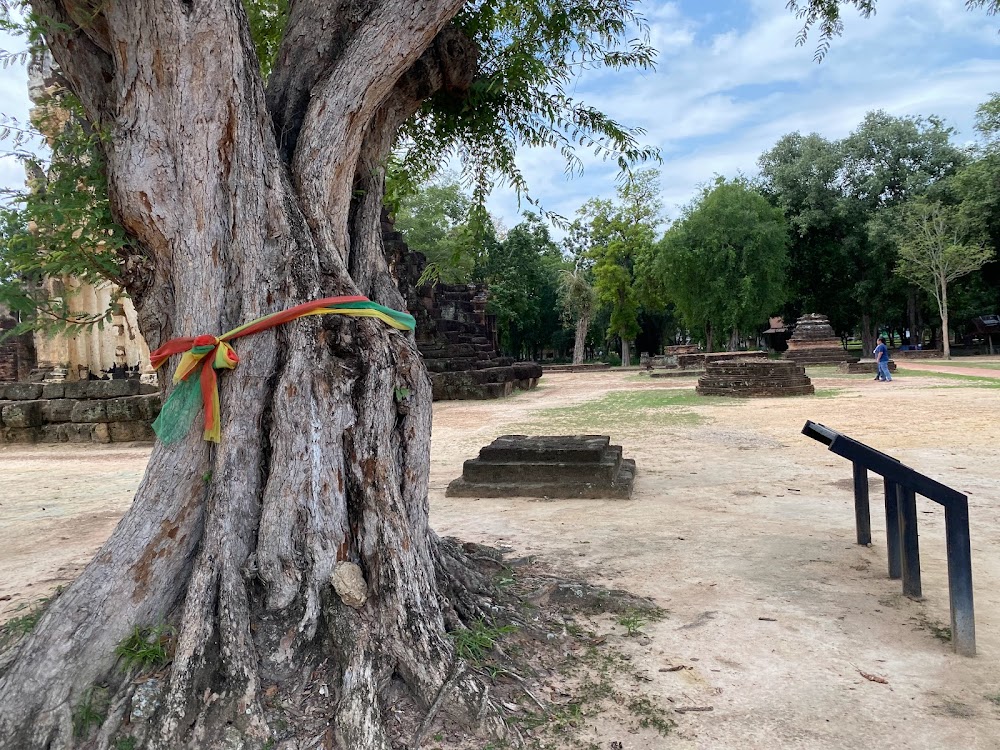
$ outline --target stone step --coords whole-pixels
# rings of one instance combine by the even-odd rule
[[[467,481],[463,476],[450,483],[445,494],[450,497],[502,498],[510,497],[565,498],[598,499],[627,499],[631,497],[635,474],[635,462],[630,459],[623,459],[619,465],[617,473],[611,482],[566,481],[528,481],[483,483]]]
[[[498,438],[480,450],[479,458],[484,461],[493,462],[518,461],[565,463],[575,463],[598,462],[610,448],[616,449],[616,455],[621,456],[621,446],[610,446],[610,437],[601,435],[551,436],[528,437],[521,435],[506,435]]]
[[[532,482],[561,481],[606,484],[613,481],[621,461],[621,448],[616,452],[607,451],[597,462],[584,462],[558,463],[547,460],[537,461],[485,461],[478,458],[465,461],[463,469],[463,476],[467,481],[475,483],[501,483],[510,481],[512,477],[516,477],[518,482]]]
[[[722,396],[743,398],[760,397],[774,397],[808,395],[814,394],[815,390],[812,384],[790,387],[769,387],[765,386],[746,388],[718,388],[709,386],[705,387],[699,385],[696,389],[700,395],[711,396]]]

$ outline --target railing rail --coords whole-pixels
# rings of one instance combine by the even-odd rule
[[[888,572],[890,578],[901,579],[904,595],[918,600],[922,596],[916,504],[916,494],[941,504],[945,510],[946,545],[950,602],[952,643],[957,653],[972,657],[976,652],[968,500],[966,495],[922,474],[887,455],[819,423],[807,421],[802,433],[828,446],[830,451],[852,462],[853,470],[857,543],[866,545],[871,543],[870,503],[867,472],[871,471],[883,477],[887,536]]]

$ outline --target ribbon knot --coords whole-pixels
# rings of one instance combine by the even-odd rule
[[[185,435],[194,416],[199,391],[204,411],[204,440],[218,443],[221,439],[220,402],[216,370],[234,370],[240,359],[228,341],[262,331],[307,315],[339,314],[355,317],[374,317],[399,330],[413,331],[416,323],[409,314],[379,305],[362,296],[324,298],[259,318],[217,337],[209,334],[172,339],[150,354],[152,367],[158,370],[173,354],[183,354],[173,377],[174,388],[152,426],[163,443],[170,443]],[[193,377],[200,367],[199,378]]]

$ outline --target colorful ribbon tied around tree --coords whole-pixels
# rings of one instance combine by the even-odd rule
[[[160,440],[168,444],[177,441],[187,434],[200,406],[204,409],[204,440],[219,443],[221,436],[220,403],[216,370],[233,370],[240,361],[229,341],[263,331],[305,316],[330,314],[375,318],[398,330],[414,331],[416,321],[410,314],[394,310],[375,303],[363,296],[343,296],[320,299],[259,318],[219,336],[205,335],[172,339],[151,354],[151,363],[155,370],[163,365],[172,355],[183,354],[173,377],[174,387],[152,427]]]

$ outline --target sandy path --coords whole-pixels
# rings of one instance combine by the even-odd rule
[[[625,748],[774,749],[835,749],[882,743],[909,750],[1000,748],[1000,707],[987,698],[1000,694],[1000,448],[1000,390],[956,386],[955,380],[898,377],[890,389],[863,376],[816,378],[822,397],[744,401],[712,400],[676,408],[689,416],[682,420],[663,419],[661,412],[626,412],[591,427],[610,434],[639,465],[635,496],[631,502],[448,499],[443,490],[481,446],[512,428],[551,427],[550,407],[581,407],[611,391],[689,394],[694,383],[645,379],[639,374],[610,373],[546,374],[542,389],[503,401],[436,403],[431,472],[432,523],[440,533],[493,544],[501,542],[563,571],[654,597],[670,613],[664,621],[643,627],[652,642],[620,641],[653,680],[645,686],[665,701],[714,707],[712,712],[677,715],[679,727],[669,739],[642,740],[610,722],[595,729],[601,748],[616,740]],[[86,560],[130,501],[148,451],[142,448],[0,449],[0,594],[14,597],[0,607],[35,598]],[[979,657],[959,658],[927,626],[948,621],[942,514],[930,501],[919,500],[924,602],[911,602],[885,574],[884,523],[878,486],[872,489],[873,548],[855,546],[849,465],[798,433],[807,417],[842,430],[970,494]],[[658,668],[684,663],[693,669],[667,673]],[[862,671],[888,680],[882,685],[863,678]]]

